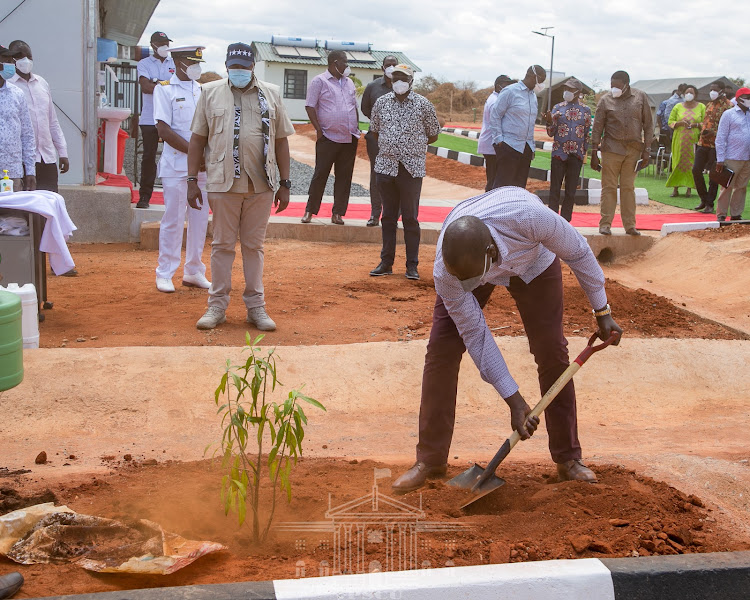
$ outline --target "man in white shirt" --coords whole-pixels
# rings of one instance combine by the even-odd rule
[[[202,46],[183,46],[169,50],[177,70],[166,85],[158,85],[154,90],[154,117],[159,135],[164,142],[163,150],[159,164],[159,176],[162,180],[165,208],[165,212],[160,225],[158,265],[156,271],[156,287],[160,292],[170,293],[175,291],[172,278],[180,264],[184,224],[187,210],[187,229],[186,256],[182,282],[183,286],[209,289],[210,283],[205,276],[206,268],[202,261],[208,221],[208,211],[187,208],[187,189],[188,185],[187,154],[191,133],[190,128],[201,91],[197,79],[201,76]],[[197,182],[202,193],[206,193],[206,172],[202,169],[197,176]]]
[[[516,303],[536,363],[541,394],[545,394],[569,365],[567,343],[563,331],[563,286],[560,260],[565,261],[575,274],[594,311],[600,338],[605,339],[622,330],[612,318],[604,286],[604,275],[585,239],[563,218],[546,207],[536,196],[521,188],[508,186],[469,199],[457,205],[446,218],[437,243],[433,276],[437,296],[423,374],[416,464],[393,483],[394,492],[404,493],[418,489],[430,478],[445,475],[455,421],[457,384],[462,355],[467,349],[484,381],[492,385],[510,409],[511,426],[524,440],[532,435],[539,423],[523,397],[484,318],[483,309],[496,286],[505,286]],[[575,386],[570,380],[545,411],[550,454],[557,467],[558,479],[596,482],[596,475],[581,461],[582,453],[577,431]]]
[[[24,93],[30,113],[36,141],[36,181],[37,189],[58,192],[58,155],[60,173],[66,173],[69,168],[66,142],[57,117],[49,85],[45,79],[33,72],[33,58],[31,49],[28,44],[17,39],[10,44],[9,49],[15,59],[16,75],[8,81],[20,88]]]
[[[0,169],[7,170],[9,178],[13,180],[15,191],[27,190],[32,191],[36,189],[35,144],[34,132],[28,107],[23,92],[14,85],[7,83],[15,74],[15,64],[10,50],[0,44]]]
[[[139,123],[143,141],[143,153],[141,165],[138,208],[148,208],[156,176],[156,155],[158,147],[159,137],[153,115],[153,93],[156,86],[162,81],[169,81],[175,71],[174,61],[168,54],[168,46],[171,41],[165,33],[157,31],[151,35],[151,43],[152,55],[139,61],[137,67],[138,79],[142,94],[142,103]]]
[[[478,142],[477,152],[483,155],[485,161],[486,175],[486,184],[485,191],[490,191],[493,187],[497,164],[495,151],[492,140],[492,131],[490,125],[490,113],[493,105],[500,92],[507,86],[516,82],[506,75],[501,75],[496,78],[494,86],[494,90],[487,99],[484,106],[482,125]]]

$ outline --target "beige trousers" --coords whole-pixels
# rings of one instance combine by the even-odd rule
[[[641,149],[634,145],[628,147],[625,155],[608,152],[603,152],[601,161],[602,169],[601,183],[602,183],[600,227],[610,227],[616,210],[618,185],[620,190],[620,212],[624,229],[636,228],[635,215],[636,211],[635,196],[635,167],[642,153]]]
[[[228,307],[231,289],[231,276],[238,236],[242,255],[245,284],[243,299],[248,309],[265,305],[263,283],[264,243],[274,195],[272,191],[255,194],[252,190],[246,194],[232,193],[208,193],[208,201],[213,214],[213,237],[211,259],[211,284],[208,303],[209,307],[218,307],[224,310]]]
[[[737,217],[741,216],[744,210],[745,206],[747,187],[750,180],[750,161],[736,160],[727,159],[724,163],[726,167],[732,170],[735,174],[729,188],[724,189],[718,199],[716,212],[717,218],[722,217]]]

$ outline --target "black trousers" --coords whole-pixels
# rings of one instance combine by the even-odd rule
[[[569,155],[565,161],[556,158],[552,158],[551,163],[551,179],[549,199],[548,207],[559,214],[569,222],[571,221],[576,192],[580,175],[582,164],[581,159],[576,155]],[[565,181],[565,196],[560,211],[560,197],[563,180]]]
[[[334,142],[323,136],[316,143],[316,161],[314,173],[309,188],[309,196],[305,212],[315,214],[319,212],[328,177],[333,166],[334,170],[334,197],[333,214],[344,216],[348,207],[354,163],[355,162],[358,139],[353,136],[351,143],[340,143]]]
[[[486,184],[485,191],[487,192],[493,189],[493,186],[496,175],[497,164],[496,155],[492,154],[482,154],[485,160],[486,176]]]
[[[50,163],[38,162],[35,164],[36,172],[36,186],[38,190],[43,190],[58,193],[58,167],[56,163]]]
[[[370,163],[370,188],[371,210],[371,217],[379,220],[382,212],[382,201],[376,180],[375,163],[379,149],[376,135],[368,131],[365,137],[367,151]]]
[[[695,151],[694,163],[692,171],[695,183],[696,190],[702,202],[708,206],[713,207],[718,193],[718,184],[710,180],[708,190],[706,187],[703,171],[707,169],[710,171],[715,167],[716,161],[716,149],[697,145]]]
[[[504,142],[499,145],[494,145],[496,153],[496,173],[493,185],[493,189],[506,186],[514,186],[525,188],[527,181],[531,162],[534,154],[528,144],[525,144],[523,153],[517,151]]]
[[[140,125],[143,145],[143,152],[141,166],[139,200],[150,201],[156,176],[156,157],[159,139],[159,135],[155,125]]]
[[[422,183],[422,177],[413,177],[400,162],[397,175],[393,176],[377,173],[377,183],[383,203],[382,226],[382,241],[381,260],[384,265],[392,266],[395,258],[397,223],[400,210],[404,234],[406,250],[406,268],[418,266],[419,245],[421,233],[418,218],[419,205]]]

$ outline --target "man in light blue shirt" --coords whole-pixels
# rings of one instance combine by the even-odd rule
[[[543,91],[547,73],[539,64],[529,67],[524,80],[506,87],[497,97],[490,111],[490,124],[497,165],[495,179],[492,187],[515,186],[525,188],[531,163],[534,153],[534,127],[538,112],[538,103],[536,94]]]
[[[734,220],[741,220],[745,206],[747,186],[750,181],[750,88],[743,87],[737,90],[735,97],[737,105],[723,113],[720,120],[716,137],[716,170],[720,173],[725,166],[735,172],[734,176],[728,188],[724,189],[717,201],[716,215],[718,221],[724,221],[728,215]]]

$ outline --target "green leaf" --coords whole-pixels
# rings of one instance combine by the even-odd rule
[[[243,500],[243,502],[247,495],[247,489],[246,484],[239,480],[234,480],[233,478],[232,482],[234,485],[238,490],[240,495]]]
[[[255,339],[252,344],[253,346],[257,346],[261,340],[265,337],[265,334],[259,334]]]
[[[239,501],[238,506],[238,515],[239,525],[242,526],[245,520],[246,516],[246,502],[244,498]]]
[[[241,392],[245,386],[243,386],[243,379],[238,376],[237,374],[233,373],[232,372],[232,377],[233,383],[238,392]]]
[[[318,401],[310,397],[300,394],[297,398],[306,402],[323,410],[326,411],[325,407]]]
[[[270,465],[274,460],[278,452],[278,447],[274,447],[269,453],[268,458],[268,464]]]
[[[301,406],[302,405],[297,404],[295,408],[295,409],[299,415],[303,423],[306,425],[308,422],[307,418]]]

